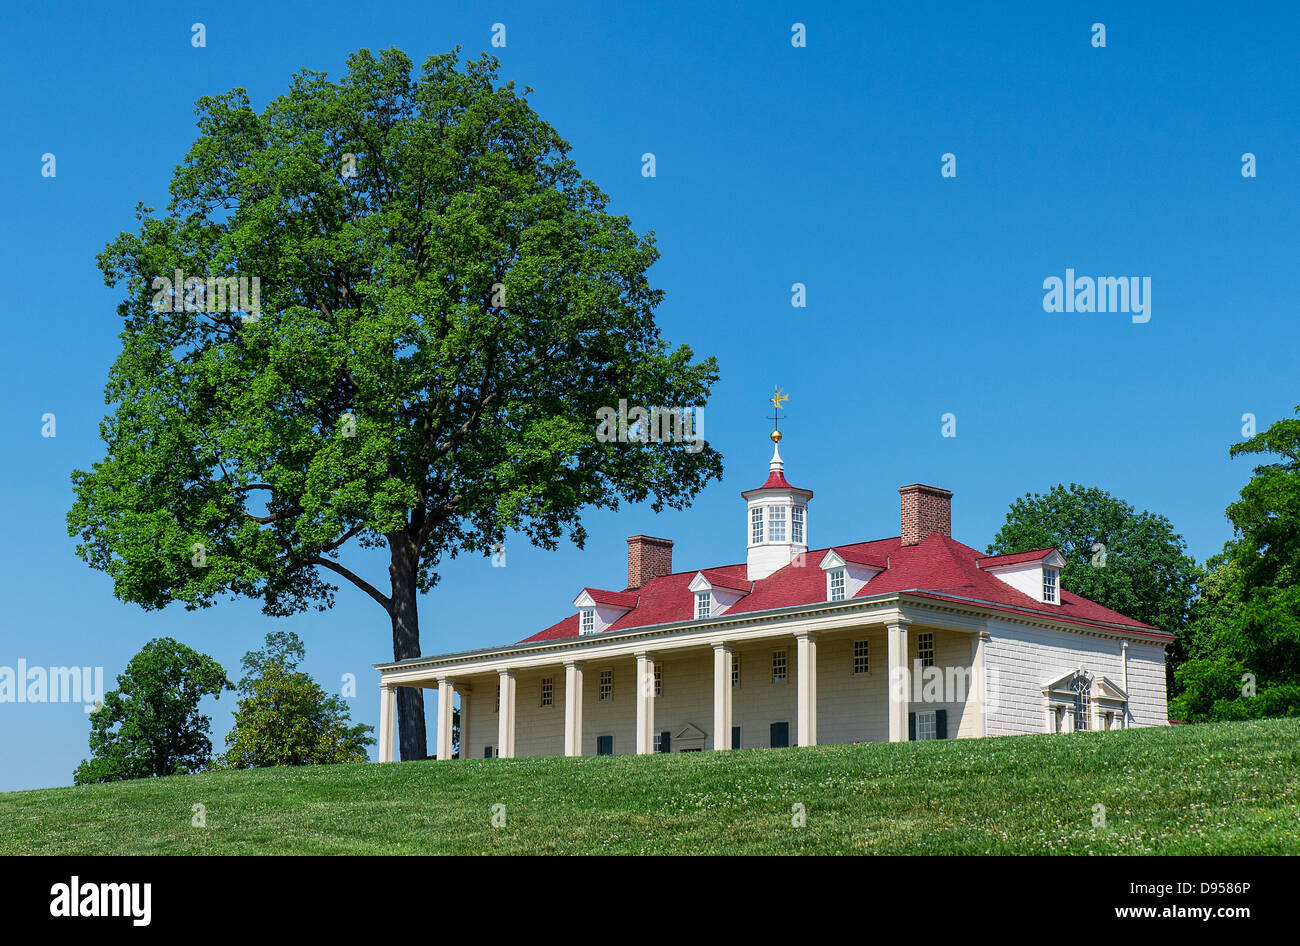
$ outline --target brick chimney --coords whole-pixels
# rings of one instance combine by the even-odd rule
[[[918,544],[926,539],[931,533],[938,532],[945,536],[951,537],[951,492],[940,488],[919,484],[912,484],[899,488],[901,511],[901,545],[906,546]]]
[[[635,535],[627,538],[628,550],[628,569],[627,590],[634,590],[641,587],[653,578],[671,574],[673,541],[644,535]]]

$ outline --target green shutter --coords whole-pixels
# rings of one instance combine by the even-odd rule
[[[661,740],[660,752],[665,753],[669,753],[671,750],[671,735],[670,731],[663,731],[660,738]]]
[[[914,712],[909,712],[908,717],[908,735],[909,741],[916,741],[917,736],[916,715]]]
[[[737,749],[741,748],[741,727],[733,725],[731,735],[731,749]]]
[[[936,711],[936,739],[944,739],[948,738],[947,729],[947,710],[940,709]]]
[[[492,758],[492,745],[486,745],[484,751],[484,758]]]
[[[789,746],[789,726],[788,722],[778,722],[770,724],[770,746],[774,748]]]

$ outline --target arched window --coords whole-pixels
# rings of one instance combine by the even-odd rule
[[[1091,709],[1090,691],[1092,683],[1085,675],[1079,674],[1072,680],[1070,688],[1074,695],[1074,731],[1088,731]]]

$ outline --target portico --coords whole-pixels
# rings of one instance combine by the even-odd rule
[[[908,741],[912,678],[921,668],[914,644],[909,648],[909,627],[896,599],[877,603],[854,601],[788,615],[786,628],[757,627],[753,621],[717,619],[710,628],[690,625],[499,650],[382,667],[380,745],[382,762],[391,759],[396,686],[437,688],[436,752],[440,759],[452,758],[452,710],[457,696],[462,718],[458,757],[648,753],[819,744],[821,710],[829,712],[826,742]],[[971,628],[941,628],[925,625],[941,656],[968,672],[976,659],[977,633]],[[970,695],[964,694],[959,706],[940,705],[959,724]],[[680,746],[676,735],[691,734]]]

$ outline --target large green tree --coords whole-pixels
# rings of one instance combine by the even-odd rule
[[[1012,503],[1005,522],[988,548],[989,554],[1005,554],[1056,546],[1066,561],[1060,580],[1063,588],[1176,636],[1168,651],[1170,673],[1184,657],[1183,633],[1197,588],[1198,570],[1194,560],[1185,553],[1186,543],[1165,517],[1145,511],[1139,513],[1131,505],[1101,489],[1073,484],[1067,487],[1058,483],[1045,494],[1027,494]]]
[[[340,579],[368,594],[388,615],[395,660],[421,655],[418,595],[436,584],[440,562],[461,552],[488,554],[512,532],[549,549],[565,534],[582,546],[581,509],[650,500],[654,509],[683,507],[722,468],[719,454],[701,443],[604,442],[595,436],[597,411],[619,403],[671,407],[704,404],[717,375],[715,362],[664,342],[654,320],[662,295],[646,278],[657,253],[652,234],[639,236],[569,158],[570,147],[486,57],[461,63],[456,53],[430,57],[417,75],[403,52],[353,54],[338,82],[306,70],[259,113],[241,88],[197,102],[199,136],[172,178],[166,214],[140,207],[138,230],[120,234],[99,258],[107,284],[123,286],[121,351],[107,381],[104,460],[73,475],[76,497],[67,522],[84,560],[112,576],[117,596],[153,609],[175,601],[202,608],[223,594],[260,598],[267,615],[331,606]],[[178,268],[183,277],[259,278],[260,306],[166,284]],[[403,687],[398,702],[401,759],[426,756],[423,694]],[[363,578],[369,556],[339,557],[350,546],[383,550],[387,580]]]
[[[366,762],[368,746],[376,741],[368,735],[374,727],[351,724],[347,707],[341,696],[328,694],[308,674],[297,669],[305,656],[305,648],[298,636],[291,632],[269,632],[263,649],[249,652],[241,659],[244,674],[237,686],[240,696],[232,729],[226,736],[227,750],[220,763],[230,768],[241,768]]]
[[[117,679],[118,688],[104,694],[103,705],[91,713],[90,759],[83,761],[74,773],[74,783],[83,784],[189,773],[205,768],[211,761],[210,719],[198,711],[199,700],[208,695],[219,697],[221,691],[233,688],[223,669],[214,659],[168,637],[151,640],[132,658]]]
[[[1213,579],[1197,608],[1192,626],[1191,658],[1178,673],[1180,696],[1172,709],[1181,719],[1196,721],[1300,714],[1300,419],[1285,418],[1230,449],[1230,456],[1273,456],[1275,461],[1256,466],[1237,500],[1226,508],[1237,535],[1211,563]]]

